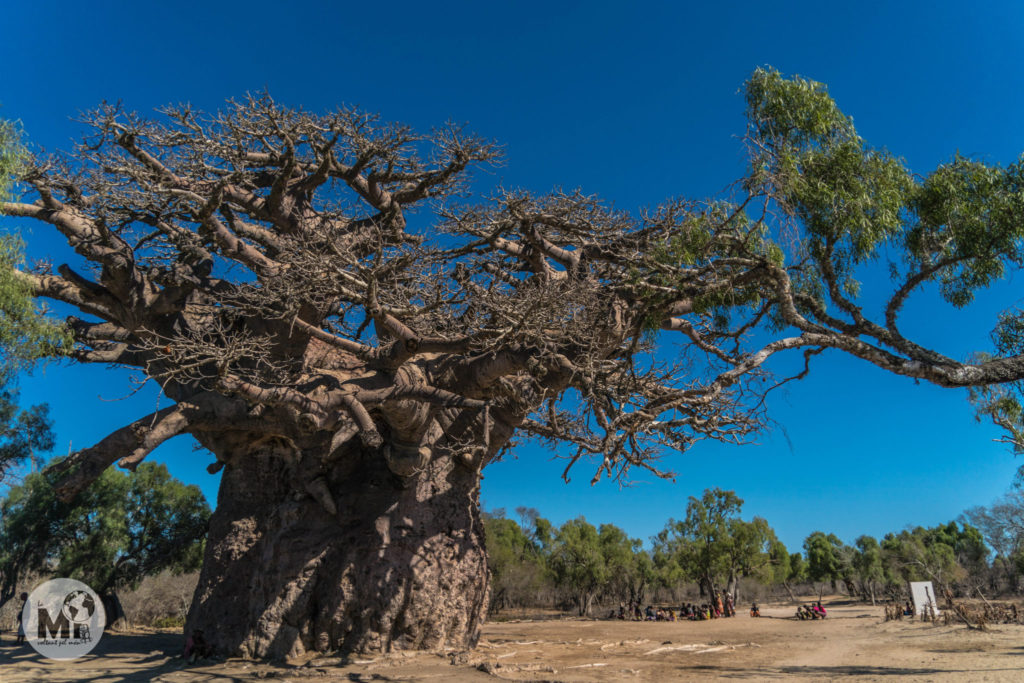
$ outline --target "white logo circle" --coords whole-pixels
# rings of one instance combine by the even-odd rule
[[[33,590],[23,608],[22,622],[27,640],[38,653],[48,658],[58,660],[70,660],[83,656],[93,649],[102,635],[105,624],[105,613],[99,596],[86,584],[72,579],[60,578],[45,582]]]

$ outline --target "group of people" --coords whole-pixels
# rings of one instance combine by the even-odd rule
[[[704,603],[700,605],[692,604],[688,603],[683,605],[681,613],[683,619],[694,621],[695,620],[703,620],[732,617],[736,615],[733,601],[728,595],[724,601],[719,595],[713,603]]]
[[[812,620],[823,619],[826,617],[827,613],[820,600],[816,603],[811,603],[808,605],[801,605],[797,607],[796,617],[800,620]]]
[[[901,619],[905,617],[912,619],[917,615],[913,605],[910,601],[906,601],[902,607],[898,601],[887,603],[885,607],[885,620],[888,621],[896,619]]]
[[[672,608],[657,607],[649,605],[643,610],[639,602],[621,603],[617,612],[613,610],[607,618],[614,619],[640,621],[674,621],[687,620],[694,621],[736,616],[735,608],[732,596],[728,594],[716,593],[714,601],[702,604],[684,603],[678,611]]]

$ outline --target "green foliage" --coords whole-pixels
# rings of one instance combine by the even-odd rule
[[[28,367],[38,359],[59,354],[71,345],[70,335],[66,327],[47,318],[38,311],[33,302],[30,286],[18,277],[15,269],[23,263],[21,240],[13,236],[0,234],[0,484],[8,479],[13,469],[53,448],[54,439],[47,405],[36,405],[24,410],[18,407],[14,376],[17,371]],[[21,141],[21,129],[16,123],[0,119],[0,202],[14,198],[16,181],[24,169],[27,153]]]
[[[779,585],[789,581],[793,570],[791,557],[785,545],[773,535],[772,531],[771,538],[768,542],[768,563],[764,578],[764,582],[771,585]]]
[[[834,584],[838,580],[849,577],[852,568],[850,563],[852,556],[849,550],[836,535],[817,531],[809,535],[804,542],[804,547],[807,563],[807,578],[813,581],[828,581]]]
[[[591,603],[597,592],[609,578],[609,569],[602,551],[598,530],[583,517],[568,521],[559,528],[551,550],[550,565],[558,584],[571,590],[577,595],[579,614],[584,615],[589,613]]]
[[[918,527],[895,534],[887,534],[881,544],[887,571],[892,581],[932,580],[942,586],[947,586],[965,578],[970,570],[976,572],[985,564],[989,552],[979,530],[968,524],[960,525],[954,522],[929,528]]]
[[[750,165],[744,188],[753,196],[763,197],[793,221],[797,235],[792,255],[807,262],[791,275],[804,312],[813,317],[828,308],[827,300],[850,312],[860,290],[855,275],[858,267],[877,258],[883,243],[903,262],[889,264],[893,280],[912,289],[925,282],[936,281],[945,300],[959,308],[971,302],[977,291],[1005,275],[1009,267],[1024,264],[1024,158],[1005,168],[958,155],[925,176],[912,176],[901,160],[882,150],[869,147],[856,132],[852,119],[842,112],[822,84],[796,76],[789,79],[773,69],[757,69],[745,85]],[[973,392],[981,414],[989,416],[1010,433],[1011,444],[1021,445],[1020,386],[986,399],[984,390]],[[1019,311],[1004,314],[993,335],[998,349],[1005,355],[1020,354],[1023,325]],[[770,317],[776,328],[785,326],[776,313]],[[902,298],[895,299],[895,311],[902,305]]]
[[[484,522],[488,555],[488,566],[491,572],[492,600],[491,608],[495,610],[529,604],[543,588],[546,572],[545,562],[539,546],[521,526],[511,520],[492,514],[485,517]]]
[[[31,286],[17,275],[17,269],[24,265],[23,244],[20,238],[14,235],[0,234],[0,363],[0,372],[7,373],[26,367],[41,358],[60,355],[71,347],[71,336],[65,325],[48,318],[33,304]],[[24,169],[28,153],[21,141],[21,129],[17,123],[0,119],[0,203],[15,198],[17,180]]]
[[[642,548],[642,542],[638,539],[632,539],[619,527],[609,524],[602,524],[599,530],[599,543],[607,574],[604,589],[613,595],[628,596],[628,600],[639,603],[643,601],[646,588],[658,582],[658,572],[651,555]]]
[[[492,608],[496,610],[536,603],[539,595],[568,597],[581,614],[587,614],[596,598],[607,599],[616,607],[620,602],[642,600],[648,588],[662,584],[661,573],[650,553],[643,549],[641,540],[631,538],[618,526],[606,524],[597,529],[582,517],[568,521],[557,529],[533,509],[517,508],[522,524],[504,518],[502,509],[484,515],[489,567],[492,573]]]
[[[796,76],[788,79],[772,68],[757,68],[745,85],[747,116],[757,138],[796,149],[808,149],[832,143],[857,139],[852,120],[841,112],[827,92],[827,88],[822,84]]]
[[[719,330],[727,329],[734,310],[743,308],[756,309],[762,302],[762,293],[757,287],[738,284],[729,287],[702,289],[695,286],[693,267],[707,268],[723,278],[727,277],[729,268],[721,264],[722,259],[739,256],[742,250],[751,248],[779,266],[785,261],[785,255],[781,247],[769,238],[763,226],[754,225],[742,206],[725,201],[691,202],[673,201],[646,218],[648,223],[671,227],[650,248],[651,270],[632,272],[632,282],[638,299],[637,304],[646,311],[641,324],[642,331],[652,338],[664,320],[667,307],[679,300],[681,294],[694,294],[691,301],[693,314],[708,316]]]
[[[735,588],[740,578],[749,577],[768,585],[789,585],[810,581],[843,584],[848,592],[874,601],[877,597],[905,595],[907,581],[932,580],[942,589],[971,590],[965,579],[979,580],[1000,570],[1013,580],[1024,573],[1024,492],[1015,492],[986,511],[968,511],[967,518],[980,524],[957,522],[887,534],[881,542],[868,535],[859,536],[851,547],[835,535],[816,530],[804,540],[804,553],[790,553],[764,518],[741,519],[742,501],[734,492],[709,488],[700,498],[690,497],[684,521],[670,520],[653,539],[650,552],[616,525],[604,524],[596,528],[581,516],[556,528],[534,510],[519,509],[521,525],[492,513],[485,516],[489,562],[493,576],[495,609],[545,603],[572,603],[585,615],[593,603],[616,612],[620,603],[647,604],[649,591],[665,588],[675,591],[684,583],[698,583],[706,595]],[[999,554],[989,563],[990,550],[986,540],[992,534]]]
[[[674,578],[686,577],[698,582],[706,594],[712,594],[727,583],[732,586],[740,577],[751,576],[766,582],[773,580],[775,565],[790,563],[785,548],[776,538],[766,520],[758,517],[748,523],[739,517],[743,502],[734,492],[717,489],[706,489],[700,499],[691,497],[687,506],[686,517],[681,521],[670,520],[663,531],[654,539],[655,559],[666,574]]]
[[[787,578],[788,582],[799,582],[807,579],[807,564],[802,554],[798,552],[790,554],[789,572]]]
[[[0,119],[0,202],[12,199],[15,194],[16,183],[24,169],[28,154],[22,142],[22,131],[20,125],[16,122]]]
[[[17,401],[18,395],[11,382],[0,375],[0,484],[6,484],[14,470],[27,461],[36,462],[40,455],[51,450],[54,445],[54,437],[48,407],[44,404],[36,405],[24,410],[19,407]]]
[[[773,69],[758,69],[746,83],[747,109],[751,140],[751,169],[747,184],[749,191],[765,190],[785,211],[798,219],[805,231],[805,247],[818,265],[820,273],[833,272],[847,296],[856,296],[857,286],[851,275],[855,266],[874,257],[880,244],[902,234],[915,184],[901,161],[882,150],[869,149],[855,131],[852,120],[841,112],[822,84],[796,77],[787,79]]]
[[[70,331],[63,323],[50,318],[34,304],[30,285],[17,274],[23,263],[22,243],[19,238],[8,235],[0,235],[0,372],[9,373],[29,366],[39,359],[64,355],[72,346]]]
[[[171,629],[181,630],[185,624],[185,618],[181,616],[168,616],[164,617],[161,617],[153,621],[152,626],[156,628]]]
[[[0,596],[6,600],[13,593],[16,582],[28,571],[43,571],[81,580],[102,593],[135,586],[145,577],[165,570],[190,571],[199,568],[210,510],[198,487],[184,484],[172,478],[163,465],[143,462],[131,476],[109,468],[89,487],[69,502],[59,501],[45,473],[30,474],[22,486],[13,487],[7,498],[0,503],[0,572],[3,582]]]
[[[909,258],[920,263],[948,262],[949,266],[941,270],[942,295],[955,306],[961,307],[973,301],[974,292],[1004,275],[1007,260],[1019,265],[1024,254],[1020,249],[1024,233],[1024,160],[1005,169],[958,156],[952,162],[940,166],[926,178],[916,193],[912,206],[919,220],[907,234],[906,247]]]
[[[881,546],[875,538],[867,535],[862,535],[855,540],[856,551],[852,561],[854,573],[861,586],[861,592],[866,597],[870,597],[874,603],[876,592],[876,586],[880,587],[885,581],[885,571]]]
[[[690,575],[696,578],[708,594],[713,594],[726,569],[727,561],[727,542],[730,522],[738,518],[743,501],[732,491],[717,489],[705,491],[701,498],[690,497],[685,518],[680,522],[674,523],[674,545],[680,566]]]

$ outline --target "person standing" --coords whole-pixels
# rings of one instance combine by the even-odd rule
[[[23,592],[20,596],[22,603],[20,608],[17,613],[17,623],[18,623],[16,644],[20,645],[24,643],[26,638],[25,629],[23,621],[24,610],[28,601],[29,595],[27,592]]]

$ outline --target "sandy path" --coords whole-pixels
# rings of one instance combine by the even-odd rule
[[[581,620],[513,621],[487,624],[479,647],[470,652],[439,654],[401,654],[341,662],[338,658],[313,659],[301,666],[275,666],[234,660],[190,666],[165,653],[179,650],[182,637],[171,634],[106,635],[92,655],[70,663],[50,662],[25,648],[15,649],[8,634],[0,648],[0,679],[4,683],[22,681],[164,681],[170,683],[272,680],[295,681],[310,679],[360,681],[491,681],[508,680],[581,682],[634,680],[638,681],[802,678],[806,680],[849,679],[863,681],[919,680],[924,681],[1024,681],[1024,626],[998,625],[986,634],[956,626],[937,626],[908,622],[881,622],[880,609],[860,606],[831,608],[829,620],[803,623],[789,618],[792,608],[765,608],[761,620],[744,616],[707,622],[649,623]]]

